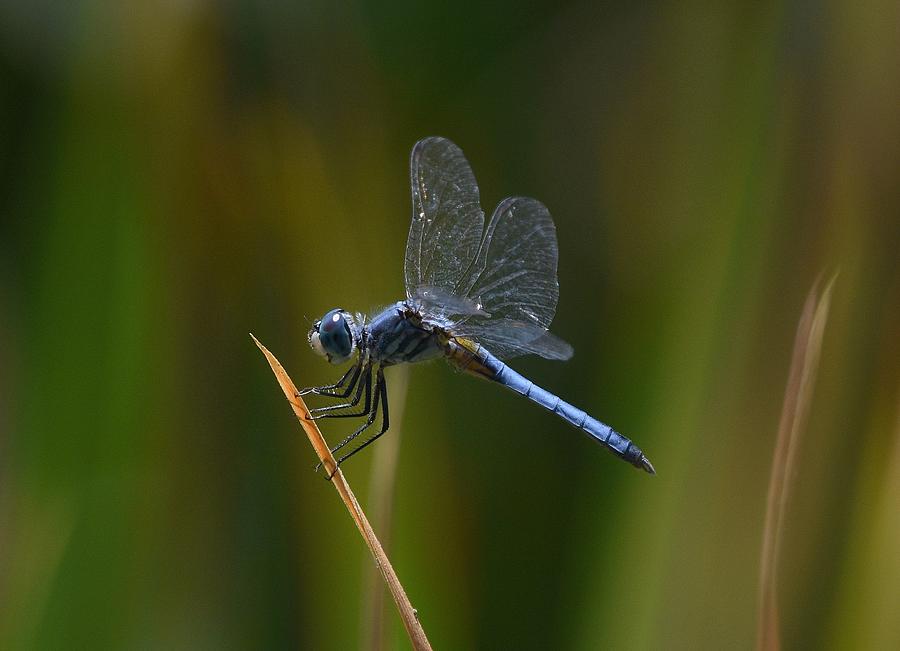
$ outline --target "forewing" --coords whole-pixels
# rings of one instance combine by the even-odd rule
[[[425,315],[438,315],[446,317],[469,317],[473,316],[486,317],[490,316],[476,302],[471,299],[458,296],[442,288],[430,286],[419,286],[411,297],[414,304],[420,308]]]
[[[463,276],[468,277],[479,248],[484,228],[484,214],[480,204],[478,187],[470,166],[459,147],[447,139],[431,136],[416,143],[411,154],[411,180],[413,212],[405,256],[405,280],[407,296],[412,299],[420,287],[428,286],[445,290],[450,293],[463,296],[460,286]]]

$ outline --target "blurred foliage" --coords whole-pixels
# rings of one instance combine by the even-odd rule
[[[506,194],[535,195],[552,209],[559,232],[561,297],[554,330],[577,348],[569,364],[522,360],[519,369],[635,439],[658,467],[656,479],[639,474],[546,413],[507,392],[432,364],[412,369],[398,473],[392,559],[436,649],[748,648],[754,641],[765,495],[793,337],[804,297],[819,274],[840,271],[789,510],[779,582],[785,648],[900,648],[900,255],[900,55],[896,1],[806,3],[592,2],[411,3],[85,2],[2,0],[0,7],[0,643],[3,649],[343,649],[357,647],[365,550],[329,486],[313,473],[314,457],[247,332],[254,331],[300,383],[326,383],[335,373],[307,349],[308,322],[335,305],[370,311],[401,296],[403,248],[409,213],[407,156],[417,138],[438,133],[458,142],[474,166],[487,210]],[[346,468],[363,498],[372,455],[359,455]],[[324,432],[337,441],[350,424],[331,422]],[[394,644],[405,647],[398,619],[390,613]]]

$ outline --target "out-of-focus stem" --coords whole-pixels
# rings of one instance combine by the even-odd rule
[[[806,301],[796,334],[792,359],[779,426],[770,478],[761,555],[757,650],[773,651],[780,648],[779,615],[777,600],[777,583],[778,565],[785,513],[791,480],[795,470],[796,453],[800,437],[805,427],[817,372],[823,335],[828,313],[834,277],[818,299],[818,281],[812,288]]]
[[[404,365],[390,369],[394,372],[390,378],[392,426],[387,436],[374,448],[369,495],[369,506],[372,519],[382,532],[382,541],[386,549],[390,547],[396,474],[408,385],[408,367]],[[376,651],[391,647],[386,639],[384,604],[384,588],[379,580],[377,571],[367,564],[362,597],[361,619],[361,647]]]

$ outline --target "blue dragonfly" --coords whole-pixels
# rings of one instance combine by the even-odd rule
[[[313,418],[365,417],[365,422],[331,451],[350,450],[338,458],[338,465],[383,435],[389,428],[388,400],[384,369],[394,364],[419,362],[442,357],[458,370],[502,384],[554,413],[581,430],[622,459],[654,475],[654,467],[640,449],[626,437],[506,366],[505,360],[528,353],[554,360],[568,360],[574,352],[569,344],[547,331],[556,311],[559,289],[557,275],[558,248],[554,223],[546,207],[535,199],[519,197],[503,199],[486,224],[475,177],[461,149],[446,138],[430,137],[415,143],[410,160],[413,213],[405,254],[405,297],[370,319],[343,309],[333,309],[313,324],[308,336],[312,349],[333,364],[342,364],[355,357],[355,362],[336,383],[300,391],[338,399],[339,403],[310,410]],[[378,432],[353,445],[376,420],[380,408],[383,417]]]

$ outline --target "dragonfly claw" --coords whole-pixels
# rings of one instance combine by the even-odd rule
[[[327,481],[331,481],[338,470],[338,466],[336,466],[333,471],[324,475],[324,479]],[[318,474],[319,471],[323,468],[324,464],[320,461],[315,467],[314,472]]]

